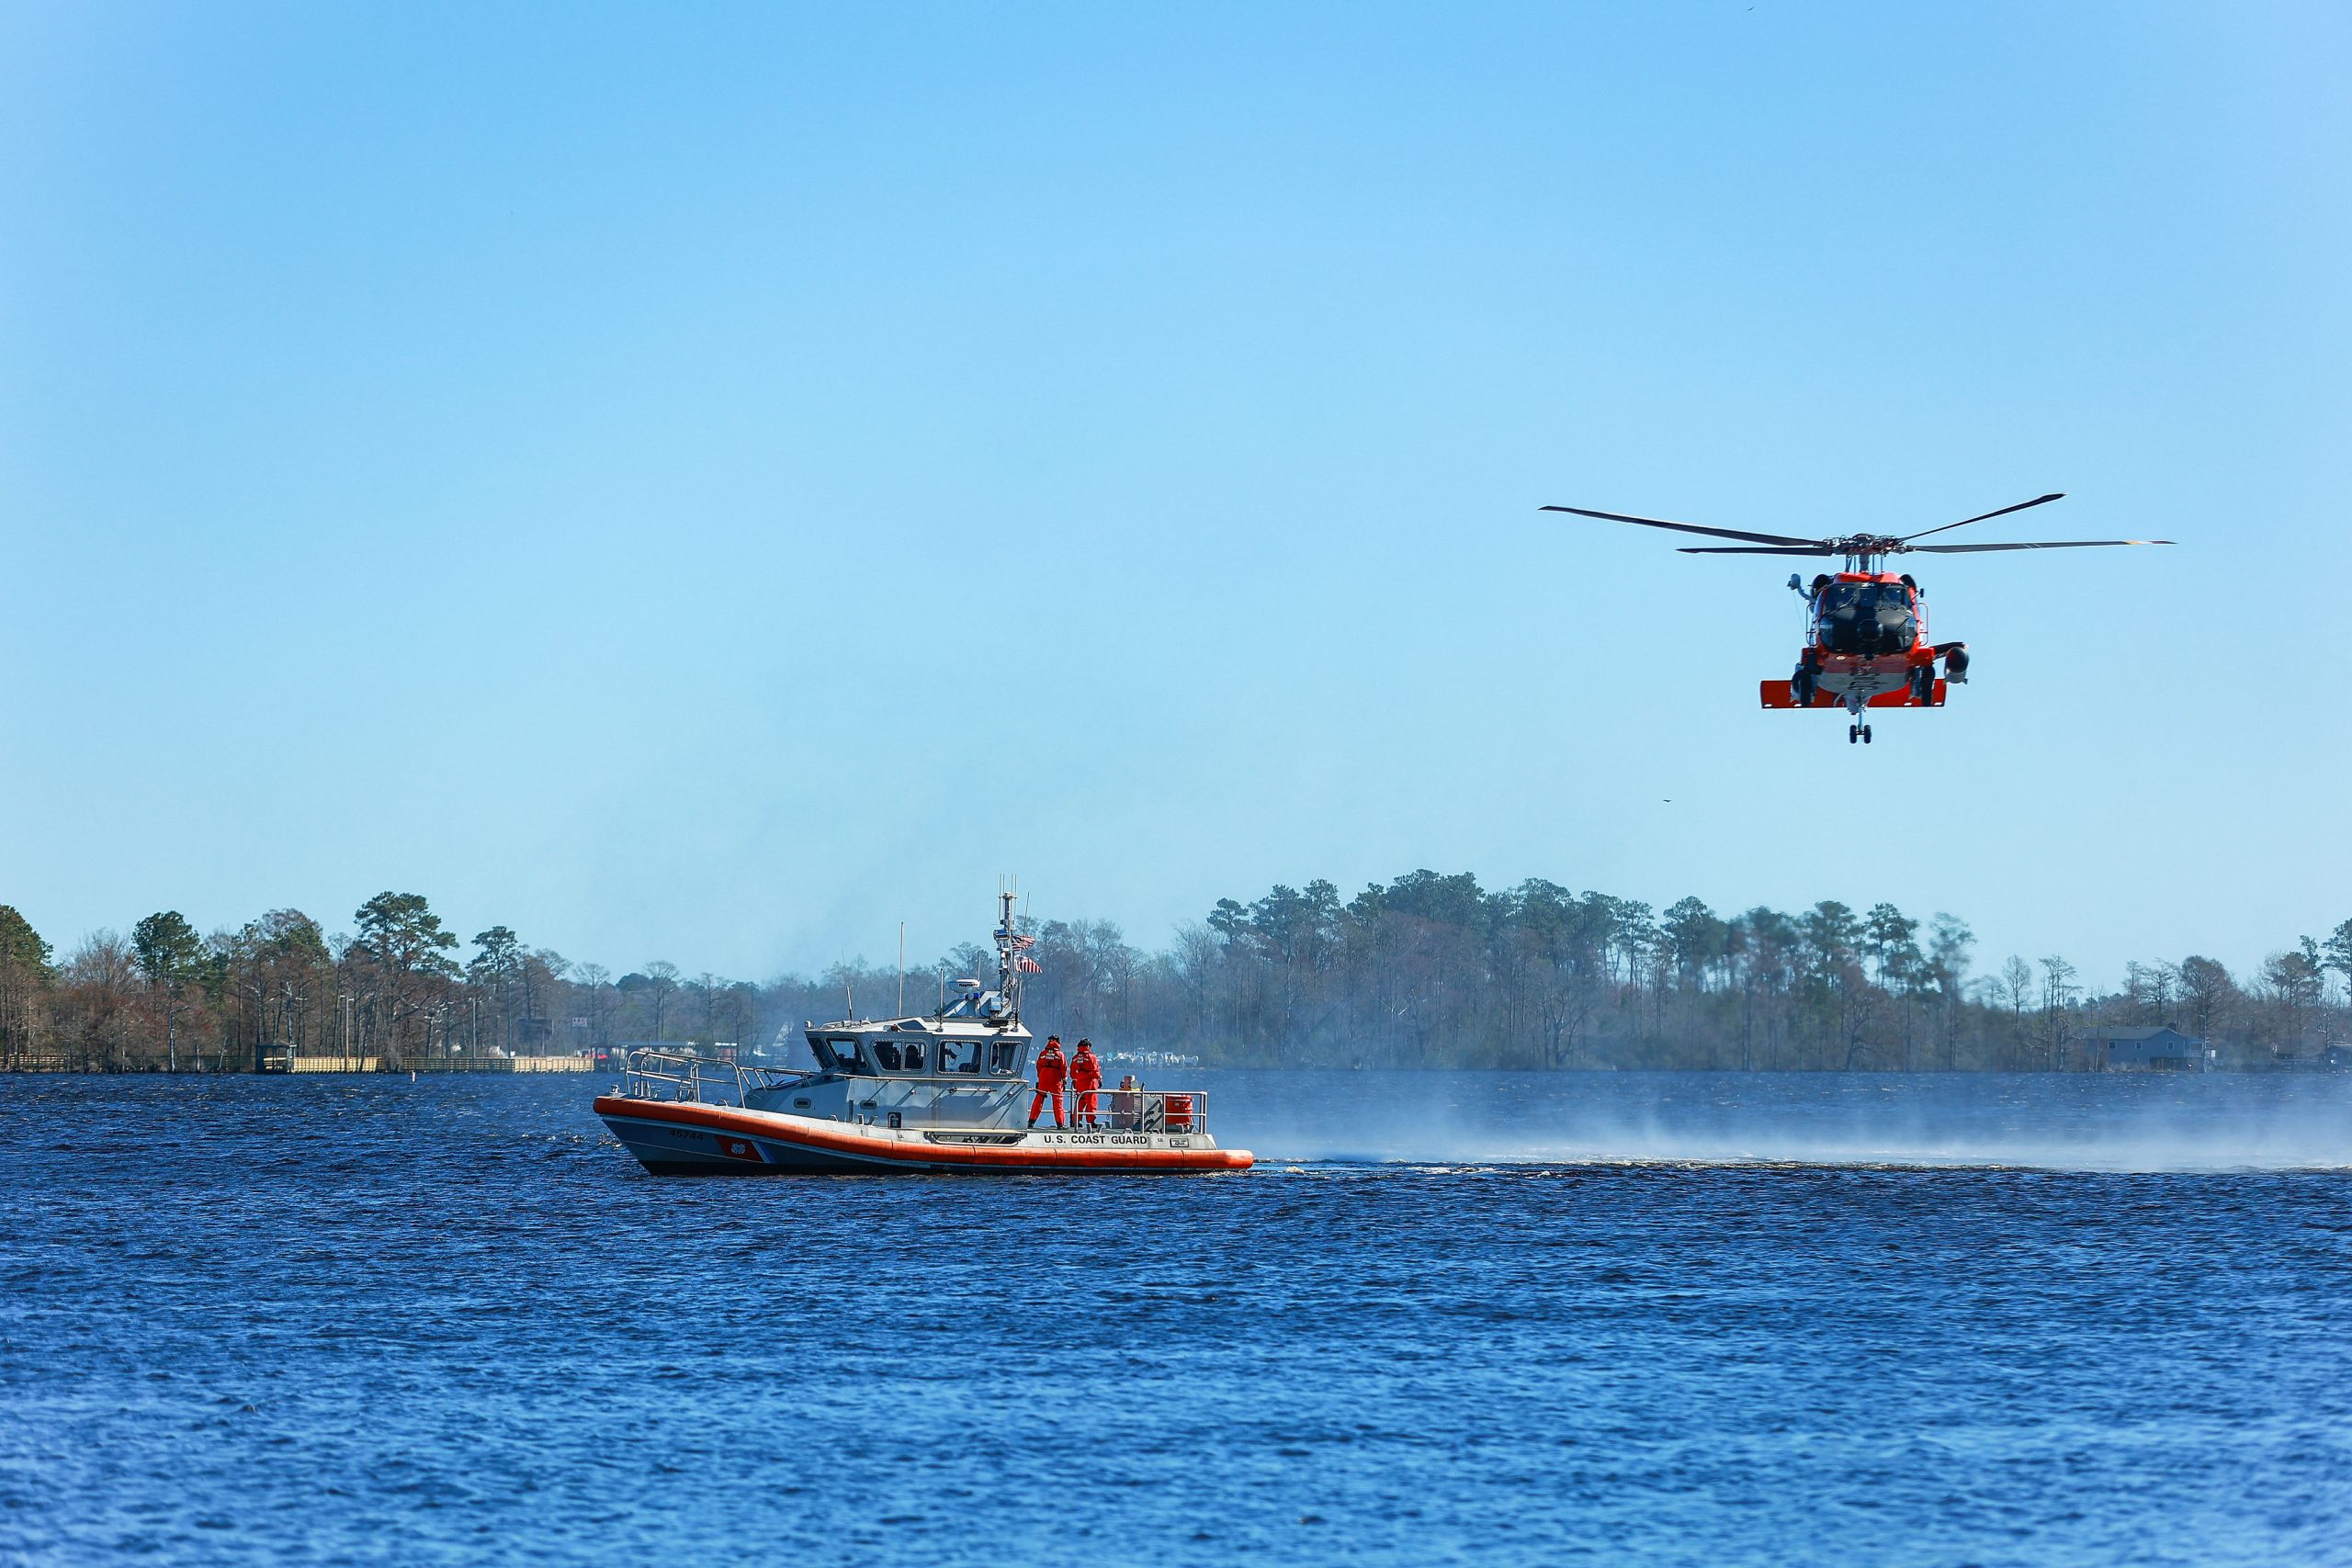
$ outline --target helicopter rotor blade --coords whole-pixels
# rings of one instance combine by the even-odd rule
[[[2170,546],[2175,541],[2120,539],[2002,543],[1943,546],[1908,546],[1907,550],[1918,553],[1965,553],[2055,548],[2135,546]]]
[[[1796,556],[1826,557],[1839,555],[1841,551],[1835,548],[1816,545],[1801,547],[1678,547],[1678,553],[1706,554]]]
[[[1547,505],[1539,509],[1659,528],[1775,546],[1818,547],[1820,541],[1781,536],[1696,525],[1684,523],[1556,505]]]
[[[1980,515],[1904,537],[1906,543],[1910,540],[2030,508],[2063,499],[2064,492],[2053,492]]]

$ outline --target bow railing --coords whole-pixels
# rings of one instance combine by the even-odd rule
[[[804,1070],[742,1065],[686,1053],[639,1048],[626,1057],[623,1094],[628,1098],[690,1103],[743,1106],[747,1092],[786,1085],[812,1076]]]

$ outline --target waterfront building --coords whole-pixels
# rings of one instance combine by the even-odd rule
[[[2205,1070],[2213,1064],[2213,1053],[2205,1041],[2166,1027],[2100,1028],[2085,1036],[2091,1066],[2097,1070],[2158,1070],[2188,1071]]]

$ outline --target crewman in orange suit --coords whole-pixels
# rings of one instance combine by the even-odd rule
[[[1050,1097],[1055,1127],[1060,1128],[1065,1125],[1062,1092],[1067,1066],[1057,1035],[1050,1035],[1035,1062],[1036,1088],[1028,1114],[1028,1126],[1035,1128],[1040,1111]]]
[[[1076,1126],[1092,1129],[1098,1125],[1098,1092],[1102,1082],[1101,1062],[1093,1053],[1090,1040],[1081,1038],[1069,1065],[1069,1082],[1074,1091],[1072,1122]]]

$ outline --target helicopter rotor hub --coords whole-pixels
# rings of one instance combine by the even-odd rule
[[[1824,548],[1853,559],[1863,559],[1880,558],[1907,551],[1911,547],[1899,536],[1856,535],[1826,539],[1821,542]]]

